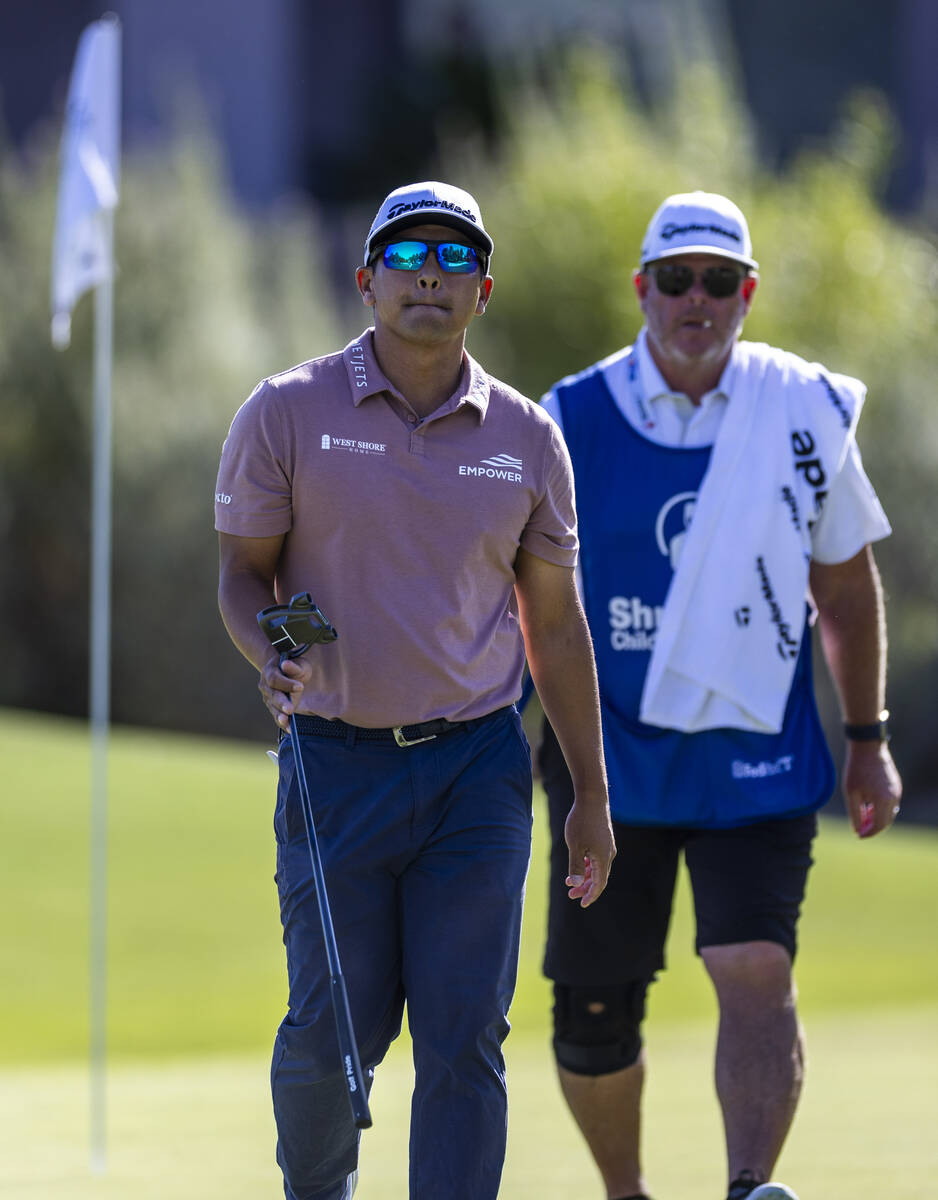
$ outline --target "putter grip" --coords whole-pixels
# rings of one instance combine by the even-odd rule
[[[372,1123],[364,1077],[354,1036],[348,998],[343,975],[339,973],[332,978],[332,999],[341,1058],[355,1125],[359,1129],[371,1128]]]

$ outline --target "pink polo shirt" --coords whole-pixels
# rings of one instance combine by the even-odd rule
[[[555,424],[537,405],[489,375],[466,353],[458,390],[430,416],[420,421],[377,366],[370,329],[339,353],[316,359],[262,382],[236,414],[222,451],[216,490],[216,530],[243,537],[286,535],[275,584],[278,603],[307,590],[340,633],[337,641],[308,651],[314,674],[302,697],[301,710],[371,728],[442,718],[457,720],[482,716],[519,698],[524,652],[513,589],[518,546],[554,564],[573,568],[578,550],[572,472],[567,451]]]

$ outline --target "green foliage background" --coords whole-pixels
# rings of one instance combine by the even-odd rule
[[[113,709],[119,720],[168,727],[264,732],[267,722],[253,691],[254,674],[232,651],[216,611],[217,543],[213,528],[213,495],[219,455],[231,418],[261,377],[334,348],[339,337],[316,251],[322,240],[311,213],[288,207],[261,223],[240,212],[229,198],[214,143],[204,129],[193,124],[168,147],[125,160],[116,235],[114,402]],[[55,145],[40,143],[26,164],[6,153],[0,161],[0,312],[0,522],[4,535],[0,652],[5,664],[0,690],[3,702],[72,713],[83,712],[86,694],[93,303],[87,296],[76,307],[71,348],[63,355],[52,351],[49,336],[49,278],[57,167]]]
[[[699,187],[731,194],[748,214],[762,277],[746,336],[774,342],[867,382],[870,393],[859,431],[864,460],[896,531],[877,551],[888,593],[894,750],[909,785],[909,812],[932,812],[938,756],[923,695],[938,692],[938,541],[931,532],[938,429],[931,398],[938,361],[938,260],[933,233],[885,214],[877,198],[895,137],[889,113],[874,95],[856,96],[835,137],[777,176],[762,168],[744,109],[724,71],[705,61],[686,63],[673,96],[643,108],[597,48],[573,48],[554,72],[550,89],[517,84],[507,96],[497,152],[442,130],[443,156],[433,170],[478,194],[496,241],[494,303],[470,333],[470,348],[490,369],[532,395],[632,339],[640,321],[630,278],[648,216],[667,193]],[[118,222],[115,361],[114,713],[118,721],[260,737],[267,731],[250,670],[229,646],[215,611],[215,548],[211,504],[219,448],[235,409],[263,375],[344,344],[363,324],[351,281],[357,238],[341,286],[329,278],[318,250],[327,236],[313,213],[293,207],[259,222],[233,207],[211,137],[199,126],[183,127],[172,146],[126,158]],[[49,348],[47,298],[56,170],[54,141],[46,137],[25,163],[4,151],[0,161],[0,522],[5,544],[0,592],[0,703],[80,714],[86,690],[91,301],[79,302],[72,349],[63,357]],[[345,214],[350,228],[365,229],[371,212]],[[828,696],[826,711],[836,741],[834,711]]]

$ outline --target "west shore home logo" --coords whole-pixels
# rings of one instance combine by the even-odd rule
[[[336,450],[369,455],[381,455],[387,453],[387,444],[339,437],[327,433],[321,436],[321,449],[325,451]]]
[[[521,472],[523,464],[522,459],[514,457],[506,453],[502,453],[495,456],[482,460],[480,466],[460,465],[458,469],[459,475],[506,480],[512,482],[522,482]]]

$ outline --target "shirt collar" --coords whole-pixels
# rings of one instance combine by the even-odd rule
[[[464,385],[466,390],[456,393],[460,398],[459,402],[473,405],[478,411],[480,423],[485,419],[491,395],[491,388],[489,376],[474,358],[464,351],[464,369],[461,381],[461,390]]]
[[[369,328],[346,346],[343,353],[353,404],[357,407],[365,398],[388,392],[406,404],[406,399],[383,373],[378,364],[374,349],[374,328]],[[469,404],[476,408],[481,422],[486,414],[490,397],[490,383],[488,375],[468,353],[463,351],[463,367],[458,387],[439,411],[439,416],[454,411],[463,404]]]
[[[366,398],[387,391],[397,395],[397,391],[383,373],[378,365],[373,346],[373,329],[368,328],[343,349],[343,358],[347,373],[352,401],[356,407]]]

